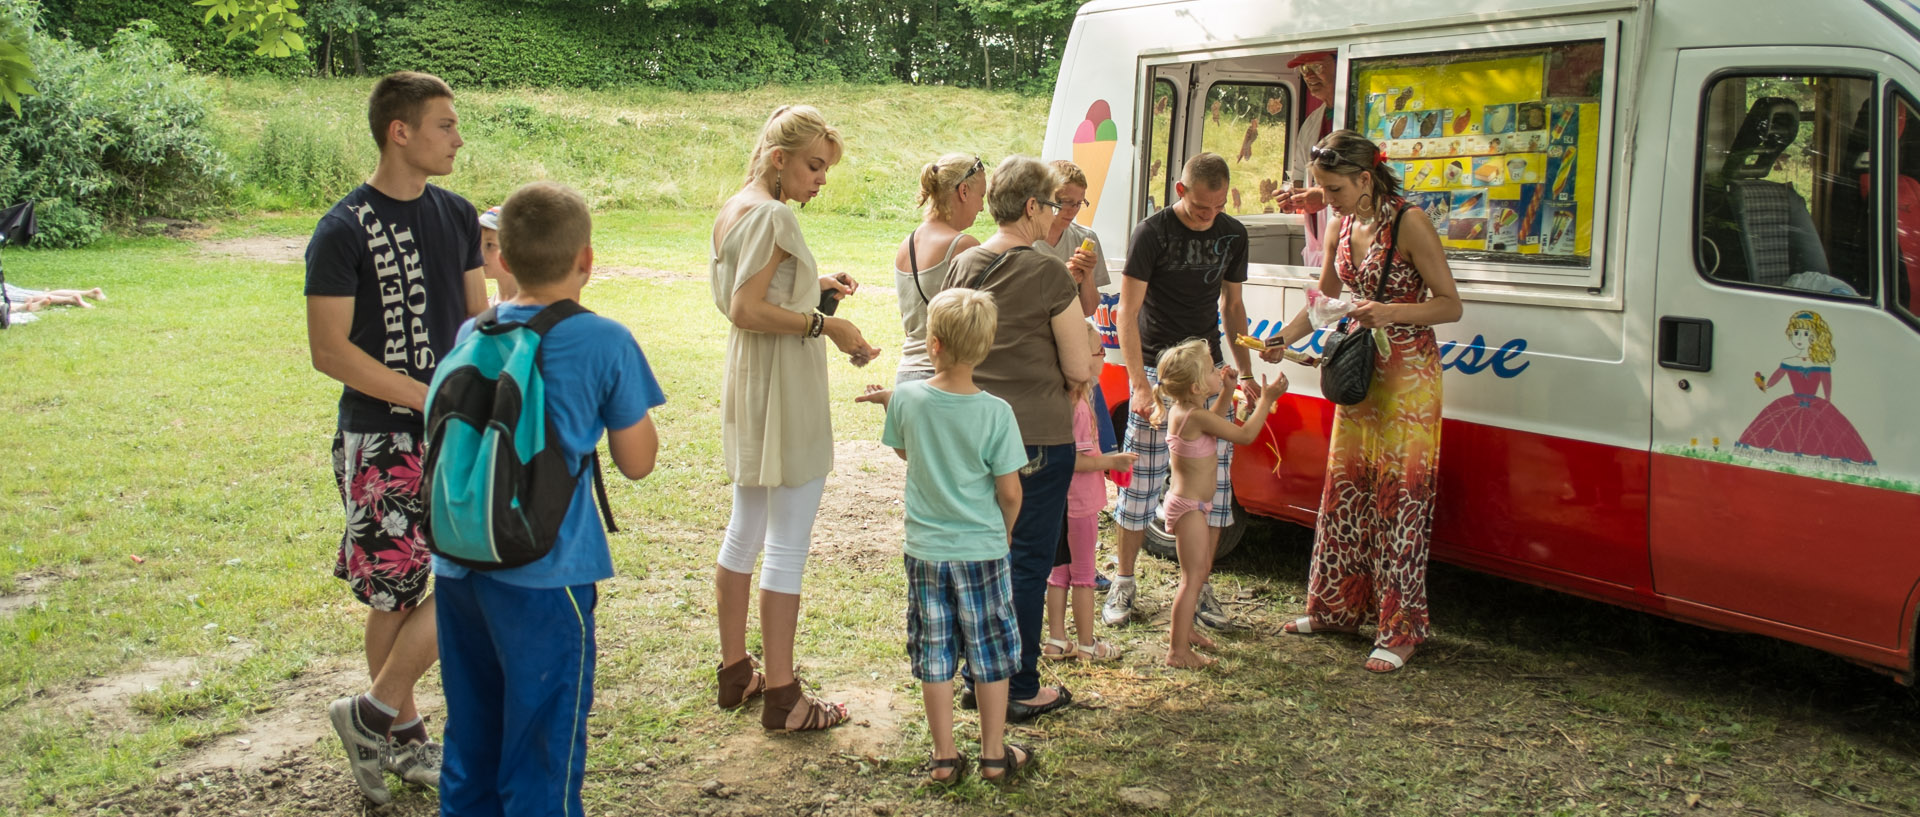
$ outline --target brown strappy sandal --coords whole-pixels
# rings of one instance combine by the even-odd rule
[[[951,758],[930,758],[928,762],[921,767],[920,771],[925,774],[932,785],[946,787],[951,787],[961,782],[968,769],[969,759],[963,752]],[[934,776],[938,771],[949,771],[948,776],[943,778]]]
[[[1027,746],[1008,742],[1003,744],[1003,756],[999,758],[987,758],[983,756],[978,760],[982,779],[988,782],[1004,786],[1010,784],[1018,773],[1030,765],[1035,757],[1034,751]],[[986,776],[986,771],[991,769],[1001,770],[1001,774],[995,777]]]
[[[718,687],[717,702],[721,709],[735,709],[764,692],[766,687],[764,675],[757,670],[758,662],[750,655],[732,664],[720,666],[717,670]]]
[[[800,679],[796,676],[794,682],[786,686],[767,688],[762,716],[763,728],[784,733],[823,730],[845,723],[849,717],[844,704],[824,700],[804,693]]]

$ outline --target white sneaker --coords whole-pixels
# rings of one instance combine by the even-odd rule
[[[1130,621],[1136,592],[1136,581],[1133,577],[1115,576],[1106,597],[1101,615],[1102,622],[1109,627],[1116,627],[1124,625]]]
[[[1195,618],[1199,624],[1217,630],[1236,630],[1240,627],[1220,605],[1215,596],[1211,582],[1203,585],[1196,609]]]
[[[437,789],[439,780],[443,754],[443,744],[431,741],[419,743],[404,743],[389,736],[387,750],[383,753],[381,766],[385,771],[393,773],[408,782]]]
[[[377,805],[386,805],[391,799],[382,770],[382,760],[387,748],[387,736],[377,734],[361,723],[357,709],[357,695],[334,700],[328,707],[329,720],[343,743],[354,779],[364,796]]]

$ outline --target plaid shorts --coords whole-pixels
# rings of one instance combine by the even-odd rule
[[[1115,521],[1123,530],[1142,531],[1159,510],[1165,486],[1169,480],[1170,464],[1165,431],[1149,424],[1146,419],[1129,411],[1124,450],[1137,454],[1130,486],[1120,489],[1114,514]],[[1217,444],[1219,452],[1215,491],[1211,500],[1212,508],[1206,515],[1209,527],[1224,528],[1233,524],[1231,472],[1233,444],[1221,439]],[[1157,385],[1157,371],[1152,367],[1145,368],[1150,383]]]
[[[364,433],[338,431],[332,445],[333,466],[347,522],[337,554],[334,576],[347,581],[356,599],[374,609],[389,612],[414,609],[428,596],[431,583],[431,554],[425,543],[425,488],[421,467],[425,452],[415,433]]]
[[[981,561],[923,561],[907,555],[904,559],[908,580],[908,652],[915,677],[925,683],[949,682],[956,675],[962,650],[976,684],[1009,680],[1020,668],[1021,643],[1013,608],[1009,563],[1005,558]]]

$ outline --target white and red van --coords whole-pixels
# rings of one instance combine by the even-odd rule
[[[1319,269],[1301,266],[1302,216],[1272,212],[1271,191],[1305,179],[1286,149],[1316,105],[1289,61],[1314,51],[1336,53],[1332,121],[1376,137],[1442,235],[1466,307],[1463,321],[1442,327],[1445,421],[1432,555],[1455,564],[1706,625],[1760,633],[1816,647],[1912,681],[1920,584],[1920,407],[1920,265],[1920,7],[1908,0],[1344,0],[1094,0],[1075,19],[1052,105],[1044,154],[1075,159],[1092,181],[1082,218],[1101,234],[1116,281],[1134,223],[1168,201],[1181,162],[1204,149],[1227,156],[1235,175],[1228,210],[1250,227],[1251,274],[1245,289],[1252,334],[1268,336],[1300,309]],[[1295,386],[1257,443],[1237,452],[1234,475],[1239,502],[1252,513],[1311,525],[1321,496],[1331,405],[1317,395],[1315,371],[1285,364]],[[1105,391],[1118,404],[1128,392],[1120,366],[1108,366]]]

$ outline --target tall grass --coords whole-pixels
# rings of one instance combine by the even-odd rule
[[[977,153],[990,164],[1007,154],[1036,152],[1045,133],[1046,99],[953,88],[844,85],[800,88],[771,87],[742,93],[679,93],[654,89],[455,91],[465,144],[453,174],[440,182],[484,207],[500,201],[518,185],[539,178],[574,185],[598,210],[714,207],[739,186],[753,139],[767,115],[780,104],[809,103],[819,108],[846,138],[847,155],[831,173],[823,196],[809,206],[835,213],[877,218],[910,216],[921,166],[943,152]],[[309,209],[330,204],[370,171],[377,157],[365,121],[365,98],[373,80],[302,80],[244,78],[219,81],[223,142],[245,170],[242,209]]]

